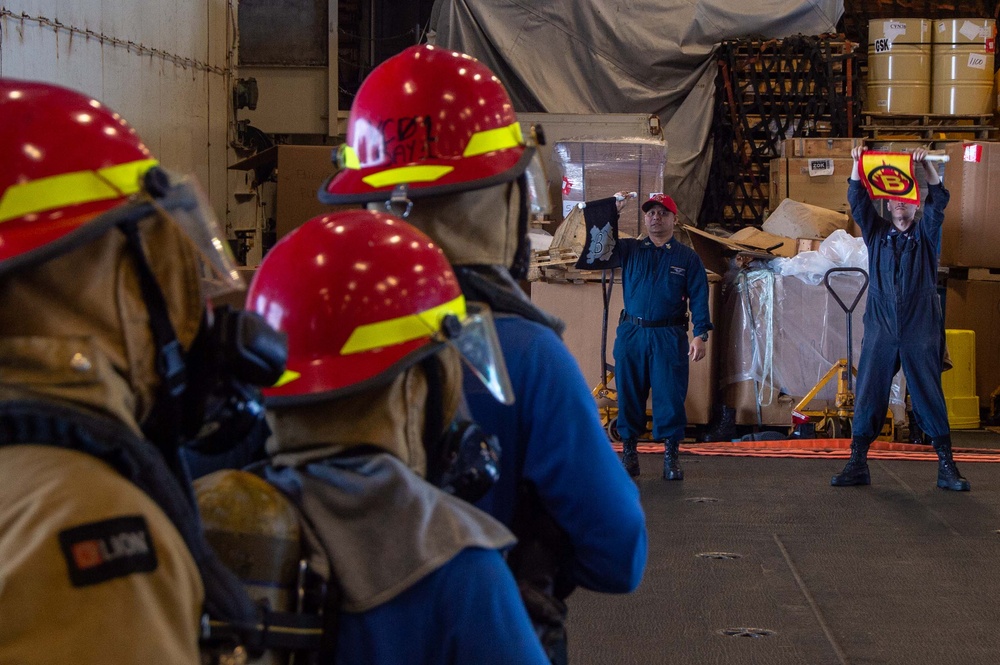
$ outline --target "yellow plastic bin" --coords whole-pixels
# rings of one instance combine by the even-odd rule
[[[942,384],[948,411],[950,429],[975,429],[980,426],[979,411],[979,399],[975,392],[976,381],[975,366],[975,331],[948,329],[946,333],[946,341],[953,368],[942,373]]]

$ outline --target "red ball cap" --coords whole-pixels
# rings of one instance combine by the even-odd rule
[[[641,208],[643,212],[647,212],[655,203],[661,205],[676,215],[678,211],[677,207],[673,199],[668,195],[660,193],[655,193],[650,196],[649,200],[642,204]]]

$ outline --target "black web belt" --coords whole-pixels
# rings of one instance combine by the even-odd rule
[[[625,310],[622,310],[620,317],[619,322],[626,321],[643,328],[668,327],[680,326],[685,327],[688,325],[688,314],[669,318],[656,320],[646,319],[628,314]]]

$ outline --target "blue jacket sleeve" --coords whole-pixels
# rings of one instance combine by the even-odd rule
[[[559,338],[550,330],[537,326],[541,330],[517,350],[519,360],[508,359],[508,367],[514,365],[512,376],[516,398],[522,402],[522,421],[519,425],[520,436],[526,441],[523,475],[534,483],[549,513],[569,536],[574,552],[572,571],[575,582],[593,591],[625,593],[635,589],[641,580],[647,556],[647,537],[644,514],[636,485],[625,472],[611,447],[600,421],[593,396],[574,358]]]
[[[928,185],[928,193],[924,203],[924,208],[920,223],[923,229],[923,233],[936,242],[940,241],[940,234],[944,218],[944,210],[950,199],[950,193],[944,186],[942,182],[936,185]]]
[[[884,223],[878,214],[865,188],[859,180],[849,179],[848,192],[848,201],[855,221],[861,229],[864,240],[868,244],[878,228],[880,223]]]
[[[692,252],[692,257],[687,272],[687,288],[693,325],[693,334],[697,336],[714,329],[710,319],[709,294],[709,288],[707,274],[700,258],[696,253]]]

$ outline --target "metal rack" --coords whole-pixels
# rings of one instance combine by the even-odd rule
[[[858,77],[854,43],[832,36],[796,36],[780,40],[737,40],[723,42],[719,50],[716,104],[713,129],[714,153],[709,184],[700,220],[702,225],[715,222],[733,230],[762,223],[768,210],[770,160],[781,155],[784,141],[793,137],[856,137],[861,104],[854,94]]]

